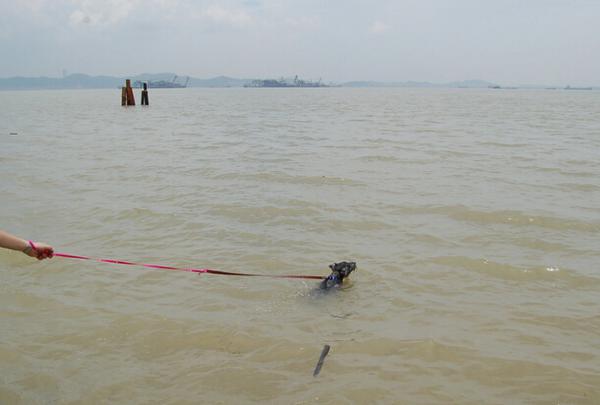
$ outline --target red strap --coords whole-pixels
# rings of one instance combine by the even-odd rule
[[[310,279],[321,280],[326,278],[322,276],[310,275],[277,275],[265,274],[247,273],[229,272],[203,268],[204,269],[192,268],[182,268],[153,264],[148,264],[124,261],[120,260],[92,258],[87,256],[75,255],[64,253],[54,253],[55,256],[72,259],[89,260],[106,263],[144,267],[157,269],[181,271],[197,273],[205,273],[219,275],[239,276],[256,277],[282,278],[299,279]]]

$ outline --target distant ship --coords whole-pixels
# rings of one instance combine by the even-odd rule
[[[244,85],[244,87],[250,87],[261,88],[265,87],[274,88],[289,88],[306,87],[310,88],[323,87],[329,87],[328,85],[321,83],[321,79],[315,82],[298,79],[298,76],[294,76],[296,77],[290,82],[283,78],[277,80],[273,79],[259,80],[254,80],[250,83]]]
[[[160,80],[158,81],[141,81],[139,80],[134,82],[134,87],[139,88],[143,88],[143,83],[147,83],[148,88],[186,88],[189,81],[189,75],[183,84],[176,81],[178,77],[176,74],[171,81]]]

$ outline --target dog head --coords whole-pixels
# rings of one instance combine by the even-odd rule
[[[354,262],[347,262],[343,261],[345,262],[336,263],[332,264],[329,266],[333,273],[337,274],[340,279],[340,283],[344,278],[349,276],[356,268],[356,263]]]
[[[356,262],[343,262],[337,263],[332,264],[329,266],[332,272],[321,284],[321,288],[326,289],[330,288],[336,285],[342,284],[343,280],[351,274],[356,268]]]

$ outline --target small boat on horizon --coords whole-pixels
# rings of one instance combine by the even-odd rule
[[[572,87],[569,85],[568,84],[565,88],[565,90],[591,90],[594,88],[590,87]]]

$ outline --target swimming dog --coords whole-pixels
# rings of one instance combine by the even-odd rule
[[[343,282],[344,278],[348,277],[352,271],[356,269],[356,262],[347,262],[343,262],[337,263],[332,264],[329,266],[332,271],[330,275],[320,283],[320,289],[325,290],[341,285]]]

